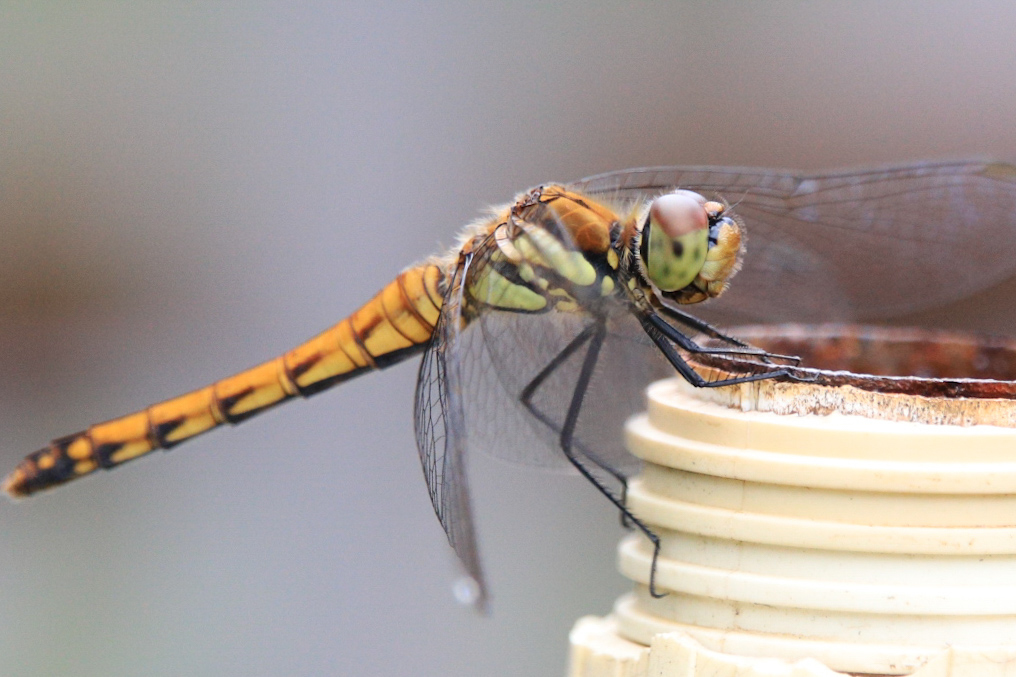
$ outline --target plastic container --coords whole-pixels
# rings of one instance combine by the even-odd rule
[[[826,326],[742,329],[737,334],[777,352],[803,355],[804,364],[868,370],[869,375],[835,371],[811,372],[814,383],[764,381],[726,388],[696,390],[678,378],[650,386],[648,412],[628,422],[628,448],[646,462],[643,473],[630,485],[629,504],[663,539],[655,583],[668,596],[653,600],[647,589],[651,551],[647,540],[632,534],[619,547],[620,571],[636,583],[634,591],[618,600],[609,619],[582,619],[573,630],[570,675],[820,675],[849,674],[941,676],[1016,675],[1016,385],[1016,345],[1006,342],[985,342],[966,335]],[[696,367],[712,379],[752,368],[729,360],[713,359]]]

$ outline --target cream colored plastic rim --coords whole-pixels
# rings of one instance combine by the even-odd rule
[[[1016,429],[983,425],[954,426],[881,420],[842,414],[797,416],[736,409],[702,399],[682,380],[669,380],[649,387],[649,412],[628,422],[627,437],[630,450],[648,462],[643,476],[630,487],[629,506],[663,538],[656,583],[670,595],[657,600],[648,596],[649,542],[637,536],[624,540],[619,552],[621,571],[640,585],[613,610],[620,636],[646,645],[656,633],[682,630],[710,650],[794,660],[811,656],[842,672],[906,675],[947,645],[1016,646],[1016,460]]]

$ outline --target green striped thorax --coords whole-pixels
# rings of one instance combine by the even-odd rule
[[[707,200],[697,193],[687,190],[677,190],[653,200],[644,219],[639,249],[645,274],[649,281],[666,296],[682,303],[693,303],[717,296],[726,288],[727,282],[738,268],[741,242],[741,228],[726,213],[725,205]]]

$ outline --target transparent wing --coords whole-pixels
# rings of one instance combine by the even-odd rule
[[[570,354],[567,349],[593,324],[604,321],[608,332],[591,382],[586,393],[576,429],[577,448],[616,478],[638,467],[637,460],[625,451],[623,443],[623,424],[629,416],[645,408],[644,391],[647,384],[674,372],[640,327],[627,306],[600,298],[583,299],[577,312],[550,311],[539,313],[512,312],[495,309],[497,299],[485,298],[470,311],[469,327],[461,335],[465,411],[470,447],[512,462],[558,469],[572,469],[560,448],[560,433],[576,384],[587,346],[579,346]],[[482,275],[488,252],[481,249],[474,259],[471,275]],[[539,377],[543,377],[527,403],[522,400],[525,390]],[[567,354],[554,369],[546,372],[556,357]]]
[[[703,308],[707,315],[727,321],[822,321],[887,317],[933,307],[967,297],[1016,273],[1016,259],[1011,253],[1016,245],[1016,166],[988,162],[954,162],[921,164],[860,171],[804,175],[764,169],[705,167],[665,167],[624,170],[576,181],[571,187],[604,199],[623,201],[649,198],[677,186],[727,200],[746,225],[748,235],[743,266],[725,295]]]
[[[469,397],[466,407],[471,447],[512,462],[551,468],[572,468],[560,450],[560,432],[576,385],[586,345],[567,356],[537,387],[528,403],[551,423],[542,422],[522,401],[523,391],[596,320],[578,314],[553,312],[540,315],[529,315],[490,310],[482,313],[469,337],[471,354],[482,353],[483,360],[470,360],[466,365]],[[631,316],[620,314],[607,326],[609,331],[581,410],[576,434],[583,452],[622,474],[637,467],[637,460],[625,451],[622,437],[624,421],[644,407],[645,385],[672,372],[652,345],[633,332],[642,330]]]
[[[449,286],[434,333],[420,365],[415,397],[414,426],[424,474],[434,509],[450,543],[476,587],[477,596],[473,603],[483,609],[487,603],[486,586],[476,540],[466,474],[465,452],[467,443],[463,401],[462,367],[460,334],[461,280],[467,268],[461,265]]]

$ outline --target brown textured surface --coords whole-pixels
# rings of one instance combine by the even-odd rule
[[[739,386],[696,390],[697,397],[745,410],[769,411],[780,414],[847,414],[879,419],[947,425],[992,425],[1016,428],[1016,341],[966,333],[840,325],[797,325],[751,326],[732,329],[733,334],[774,353],[800,356],[802,364],[792,370],[794,377],[769,379]],[[772,366],[750,361],[710,355],[695,357],[692,363],[710,382],[748,372],[763,372]]]
[[[794,372],[818,385],[837,386],[846,385],[877,392],[911,394],[933,397],[1016,398],[1016,340],[981,336],[970,333],[828,324],[822,325],[785,324],[772,326],[758,325],[735,328],[730,333],[770,352],[800,356],[801,364]],[[762,372],[768,366],[714,355],[695,357],[695,363],[733,372]]]

